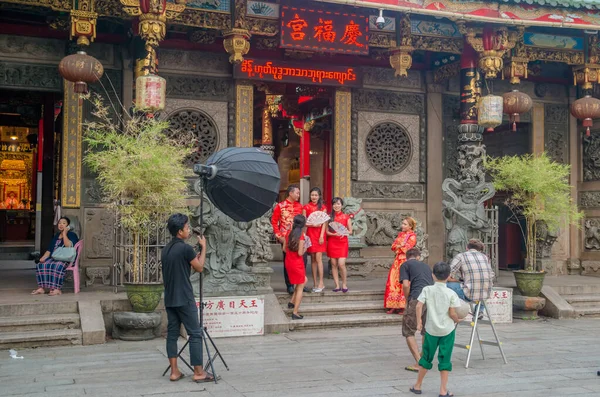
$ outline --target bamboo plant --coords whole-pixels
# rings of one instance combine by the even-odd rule
[[[564,221],[570,225],[579,225],[583,215],[571,198],[571,187],[568,182],[570,174],[570,165],[552,161],[545,152],[539,155],[528,154],[517,156],[508,156],[497,158],[487,158],[485,167],[493,179],[494,187],[499,191],[505,191],[510,195],[505,203],[518,220],[519,213],[525,221],[525,228],[519,223],[521,232],[526,243],[527,259],[526,271],[542,271],[536,257],[536,226],[541,222],[545,222],[549,230],[557,230]]]
[[[141,283],[145,278],[145,250],[141,249],[147,243],[149,233],[144,233],[151,222],[161,221],[166,214],[186,211],[187,182],[185,177],[190,175],[190,169],[184,165],[185,158],[191,153],[193,140],[178,135],[177,138],[167,133],[170,123],[141,115],[135,116],[116,122],[111,119],[109,109],[105,106],[100,97],[92,98],[94,121],[85,125],[84,141],[87,146],[84,160],[91,171],[96,173],[104,201],[118,214],[120,225],[130,233],[133,242],[130,280],[134,283]]]

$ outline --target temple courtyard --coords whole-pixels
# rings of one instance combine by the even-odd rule
[[[282,396],[410,396],[409,388],[417,376],[403,369],[412,362],[399,326],[306,331],[243,338],[217,339],[217,344],[231,371],[226,371],[221,361],[216,362],[216,372],[223,377],[218,384],[194,384],[189,376],[176,383],[160,376],[167,365],[163,338],[141,342],[108,341],[105,345],[27,349],[17,351],[24,359],[13,359],[6,350],[0,355],[0,396],[52,397],[89,396],[238,396],[259,397]],[[450,378],[450,390],[457,396],[503,396],[600,396],[600,378],[596,373],[600,368],[600,350],[598,340],[599,318],[572,320],[545,319],[532,321],[515,320],[513,324],[497,325],[509,363],[504,365],[496,347],[485,346],[486,360],[482,361],[480,351],[474,350],[469,370],[465,368],[466,350],[456,349],[453,357],[454,369]],[[439,376],[435,366],[426,379],[423,388],[423,396],[438,396]],[[459,327],[457,341],[466,343],[470,327]],[[482,325],[484,339],[492,333]]]

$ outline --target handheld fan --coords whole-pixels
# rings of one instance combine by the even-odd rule
[[[311,239],[307,236],[305,234],[305,248],[307,249],[311,247],[312,245]]]
[[[308,216],[306,223],[307,226],[320,226],[326,222],[330,219],[329,215],[323,211],[315,211]]]
[[[329,227],[335,232],[342,236],[349,236],[349,231],[345,226],[338,222],[331,222],[330,224],[329,222]]]

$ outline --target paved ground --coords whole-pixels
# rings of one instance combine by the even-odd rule
[[[224,396],[228,397],[317,396],[335,397],[370,396],[411,396],[408,390],[416,376],[401,369],[410,362],[408,351],[397,326],[326,331],[308,331],[262,337],[219,339],[217,343],[231,369],[228,373],[221,363],[217,362],[217,371],[223,378],[219,384],[196,385],[188,377],[175,384],[160,376],[167,363],[162,339],[144,342],[112,342],[98,346],[35,349],[19,351],[24,360],[11,359],[6,351],[0,354],[0,396],[24,395],[29,397],[112,396]],[[510,397],[515,396],[600,396],[600,378],[595,374],[600,368],[600,353],[598,338],[600,319],[581,320],[556,320],[529,322],[524,321],[498,326],[509,361],[509,365],[504,365],[496,348],[487,345],[488,360],[482,361],[479,352],[475,351],[471,369],[464,369],[466,350],[455,350],[454,361],[455,367],[450,379],[451,390],[458,396]],[[423,396],[437,396],[439,383],[437,370],[433,370],[425,380]],[[463,327],[458,341],[465,341],[469,327]]]

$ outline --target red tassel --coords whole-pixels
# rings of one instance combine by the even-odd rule
[[[516,132],[517,130],[516,126],[516,122],[513,122],[512,129],[513,132]]]
[[[587,127],[586,132],[586,137],[589,137],[590,135],[590,129],[591,128]]]

